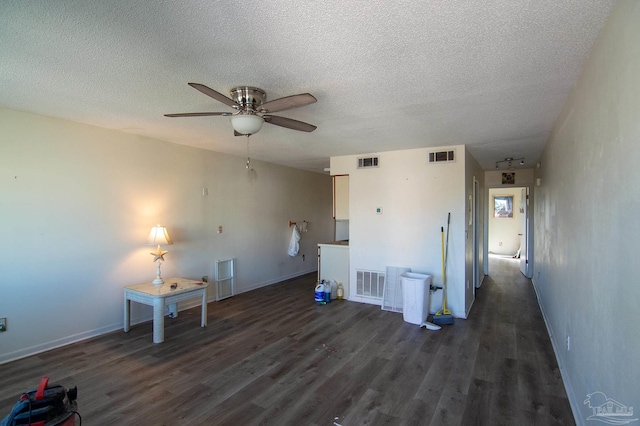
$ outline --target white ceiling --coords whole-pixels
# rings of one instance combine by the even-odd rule
[[[329,157],[423,147],[466,144],[485,170],[494,169],[495,161],[509,157],[525,157],[525,167],[532,167],[540,154],[561,109],[615,0],[477,0],[265,1],[39,0],[3,0],[0,4],[0,106],[51,116],[240,156],[247,155],[246,138],[234,136],[228,117],[166,118],[165,113],[233,110],[186,85],[190,82],[202,83],[224,94],[238,84],[264,88],[269,100],[304,92],[314,94],[318,103],[276,114],[319,126],[312,134],[266,124],[251,140],[251,158],[319,172],[329,165]]]

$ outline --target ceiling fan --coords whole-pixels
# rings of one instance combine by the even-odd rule
[[[235,136],[255,134],[260,130],[264,122],[298,131],[313,132],[317,127],[307,123],[292,119],[279,116],[270,115],[270,113],[283,111],[304,106],[317,102],[316,98],[308,93],[294,95],[280,98],[267,102],[266,92],[260,88],[247,86],[241,86],[233,88],[230,93],[230,98],[202,84],[196,83],[187,83],[192,87],[220,102],[237,110],[237,112],[201,112],[165,114],[166,117],[190,117],[213,116],[230,116]]]

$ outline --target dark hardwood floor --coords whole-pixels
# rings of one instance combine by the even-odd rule
[[[151,322],[134,326],[129,333],[115,332],[0,366],[0,419],[8,413],[22,392],[36,387],[41,377],[48,374],[52,383],[78,387],[78,409],[85,425],[338,425],[347,426],[371,424],[400,425],[563,425],[575,424],[554,355],[530,280],[521,276],[516,263],[491,257],[490,274],[479,290],[469,318],[434,332],[404,322],[401,314],[382,311],[376,306],[343,301],[319,307],[313,304],[315,273],[209,304],[208,327],[200,328],[200,307],[181,312],[177,319],[166,318],[165,343],[153,345]]]

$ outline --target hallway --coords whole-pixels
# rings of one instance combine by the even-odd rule
[[[485,277],[481,288],[476,290],[476,301],[467,322],[472,328],[484,330],[478,338],[477,356],[475,360],[465,413],[465,421],[461,424],[487,424],[483,422],[472,421],[476,412],[480,418],[493,419],[494,424],[575,424],[557,363],[531,281],[520,273],[520,261],[509,256],[489,255],[489,275]]]

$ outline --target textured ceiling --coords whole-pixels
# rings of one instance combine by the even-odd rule
[[[495,161],[509,157],[525,157],[529,168],[538,158],[555,121],[615,0],[537,0],[343,1],[222,1],[4,0],[0,4],[0,106],[74,121],[245,157],[246,139],[234,136],[228,117],[166,118],[163,113],[233,110],[186,85],[190,82],[202,83],[226,95],[233,86],[248,85],[263,88],[270,99],[309,91],[319,100],[315,104],[276,114],[315,124],[319,128],[311,134],[268,125],[251,138],[251,158],[320,172],[329,165],[329,157],[423,147],[466,144],[485,169],[494,169]]]

